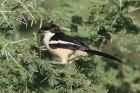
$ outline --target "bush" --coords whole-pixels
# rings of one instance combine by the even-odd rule
[[[131,15],[131,12],[136,8],[140,6],[138,1],[125,0],[123,1],[116,1],[110,0],[102,1],[90,0],[91,6],[89,7],[90,11],[90,14],[88,18],[85,18],[82,13],[83,9],[81,5],[78,0],[59,0],[56,5],[56,7],[44,9],[42,6],[45,2],[45,0],[35,1],[37,0],[3,0],[1,3],[0,18],[1,22],[0,23],[0,51],[1,49],[0,56],[1,63],[0,66],[0,90],[4,93],[8,92],[11,93],[18,93],[22,92],[27,93],[29,92],[32,93],[91,93],[130,93],[140,93],[140,78],[139,67],[137,64],[132,66],[133,65],[128,64],[131,56],[129,56],[131,50],[127,46],[134,44],[138,52],[140,50],[139,29],[139,25],[134,23],[134,19]],[[52,22],[65,29],[71,30],[71,32],[64,31],[68,34],[80,40],[90,47],[91,49],[100,50],[110,42],[116,43],[114,46],[114,54],[121,59],[125,63],[120,64],[110,60],[96,56],[85,58],[81,58],[78,60],[73,60],[73,64],[69,66],[66,70],[62,70],[63,66],[50,64],[49,62],[55,60],[60,60],[45,51],[41,51],[38,47],[42,45],[42,38],[38,39],[35,31],[32,37],[23,39],[21,31],[22,29],[27,30],[31,27],[36,25],[41,26],[42,24]],[[36,32],[38,29],[36,27]],[[23,33],[27,33],[26,31]]]

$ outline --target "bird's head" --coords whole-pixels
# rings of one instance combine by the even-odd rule
[[[54,30],[55,29],[61,29],[56,25],[51,23],[47,23],[41,27],[38,31],[38,33],[45,33],[43,34],[50,32],[55,33]]]

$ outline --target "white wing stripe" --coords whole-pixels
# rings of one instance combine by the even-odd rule
[[[80,45],[73,43],[60,40],[56,41],[50,41],[49,44],[59,44],[57,43],[62,44],[69,44],[81,46],[82,45]]]

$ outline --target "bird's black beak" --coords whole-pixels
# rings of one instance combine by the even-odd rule
[[[45,32],[41,29],[39,29],[37,33],[43,33]]]

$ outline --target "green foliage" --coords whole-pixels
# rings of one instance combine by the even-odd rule
[[[116,93],[140,93],[140,74],[138,65],[133,66],[128,64],[129,60],[130,60],[129,55],[131,51],[128,46],[134,44],[135,50],[140,51],[139,28],[138,24],[134,24],[133,18],[130,14],[130,10],[139,7],[139,1],[123,0],[118,1],[108,0],[96,1],[98,0],[90,0],[91,4],[90,9],[90,16],[86,19],[82,15],[83,7],[79,2],[79,0],[58,0],[56,7],[44,9],[41,5],[46,1],[44,0],[3,0],[1,1],[0,20],[0,71],[0,90],[3,93],[22,93],[20,92],[29,93]],[[73,60],[73,63],[66,70],[62,70],[63,66],[59,65],[53,65],[49,63],[49,62],[57,59],[45,51],[41,51],[38,47],[42,44],[42,38],[38,44],[39,39],[35,32],[33,33],[33,37],[23,39],[16,36],[20,33],[18,27],[23,26],[28,29],[36,24],[41,25],[43,20],[43,23],[52,22],[58,25],[58,26],[67,28],[71,30],[71,32],[65,32],[74,36],[73,37],[77,38],[83,42],[91,48],[96,50],[100,50],[104,46],[110,41],[121,38],[117,43],[114,49],[117,57],[121,58],[124,64],[119,64],[111,60],[103,58],[96,56],[85,58],[81,58],[77,60]],[[10,39],[10,37],[18,37],[14,38]],[[36,31],[39,29],[37,27]],[[131,40],[127,40],[131,38]]]

